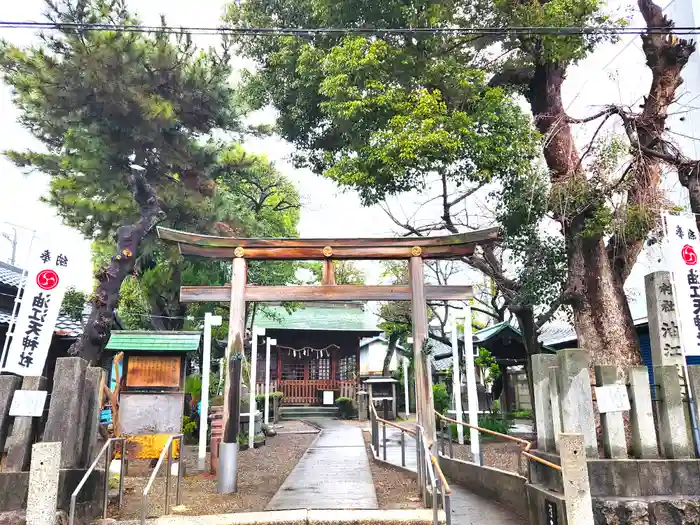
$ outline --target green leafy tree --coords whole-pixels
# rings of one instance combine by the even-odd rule
[[[426,202],[439,207],[439,219],[416,225],[398,218],[387,208],[387,212],[404,234],[425,235],[441,231],[455,233],[475,227],[463,209],[467,200],[493,182],[517,181],[521,188],[540,177],[532,162],[539,149],[538,134],[513,98],[500,88],[490,87],[484,49],[492,40],[484,37],[446,38],[441,35],[420,35],[332,36],[241,39],[238,44],[242,53],[256,61],[258,68],[249,75],[244,91],[254,109],[270,102],[279,113],[276,126],[281,135],[297,147],[297,162],[358,192],[366,205],[381,202],[388,196],[415,191],[426,195]],[[230,6],[226,21],[235,26],[263,26],[280,23],[297,27],[468,27],[496,20],[497,15],[488,2],[421,2],[410,5],[388,2],[372,6],[351,0],[338,9],[328,0],[307,0],[300,2],[256,0]],[[545,253],[538,226],[547,207],[536,197],[517,223],[528,222],[512,233],[512,244],[530,242],[530,253]],[[491,251],[468,262],[485,269],[495,254]],[[440,320],[443,332],[448,315],[431,304],[432,314]],[[433,270],[438,283],[445,269],[438,266]],[[517,215],[511,206],[507,217],[514,223]],[[503,300],[494,312],[503,318]],[[540,289],[528,295],[532,298],[543,297]],[[507,195],[513,197],[518,194],[515,188]]]
[[[571,309],[579,343],[590,352],[592,361],[597,364],[634,365],[641,362],[638,340],[623,287],[650,231],[657,225],[665,203],[660,186],[663,148],[668,110],[682,81],[681,72],[695,48],[693,42],[673,36],[673,24],[652,0],[637,0],[638,7],[648,27],[654,31],[641,35],[641,43],[651,75],[651,82],[640,111],[610,105],[591,117],[576,119],[567,114],[561,91],[568,69],[590,53],[606,36],[601,33],[574,35],[504,35],[503,46],[508,54],[489,83],[523,94],[529,104],[536,128],[544,138],[543,151],[548,171],[546,179],[539,184],[547,215],[560,225],[557,250],[567,265],[561,293],[551,303],[568,305]],[[626,23],[605,11],[606,4],[600,0],[550,0],[545,2],[494,0],[494,9],[503,24],[551,27],[607,27]],[[579,150],[574,139],[574,125],[599,121],[593,140],[585,149]],[[626,132],[624,139],[602,135],[601,130],[610,118],[620,119]],[[521,193],[507,196],[512,209],[525,207]],[[537,259],[537,253],[527,257]]]
[[[364,285],[366,281],[365,273],[353,262],[345,260],[338,260],[333,262],[335,284],[340,285]],[[322,263],[314,261],[309,263],[303,263],[300,267],[312,273],[311,274],[310,284],[318,284],[322,282],[323,267]]]
[[[230,72],[227,43],[220,50],[197,51],[186,34],[172,35],[165,32],[145,33],[75,29],[75,24],[100,23],[131,25],[139,23],[120,0],[61,0],[47,3],[47,20],[61,25],[60,29],[44,35],[38,45],[22,49],[4,42],[0,46],[0,68],[19,108],[21,123],[42,143],[43,151],[19,151],[5,152],[17,164],[49,175],[50,189],[47,199],[66,223],[91,238],[116,246],[107,263],[96,271],[97,288],[90,299],[92,310],[82,336],[71,350],[93,362],[98,360],[109,336],[123,281],[136,270],[157,260],[158,245],[147,237],[157,223],[184,226],[195,231],[209,231],[219,193],[215,176],[221,146],[205,137],[218,128],[235,131],[239,127],[229,80]]]
[[[425,235],[439,231],[456,232],[485,225],[473,220],[459,205],[489,183],[498,183],[491,197],[491,218],[503,227],[503,245],[485,247],[466,261],[492,278],[504,303],[517,318],[529,353],[538,352],[537,330],[564,305],[572,312],[579,340],[590,352],[594,362],[604,364],[639,363],[638,343],[623,286],[650,230],[657,224],[664,202],[659,186],[662,161],[678,169],[681,182],[691,187],[697,164],[681,158],[664,137],[669,104],[674,100],[683,69],[695,45],[673,35],[673,24],[651,0],[638,0],[638,6],[651,32],[640,39],[653,78],[641,112],[612,105],[589,117],[578,120],[567,115],[561,92],[568,68],[588,55],[605,37],[605,33],[563,34],[508,33],[498,36],[461,38],[427,35],[326,36],[240,42],[241,51],[259,65],[249,79],[248,93],[262,104],[272,103],[279,112],[279,133],[298,147],[298,162],[357,191],[367,204],[376,203],[390,195],[416,190],[429,195],[433,187],[442,189],[434,198],[442,206],[432,224],[414,224],[394,216],[396,223],[409,234]],[[230,7],[228,21],[233,25],[292,25],[298,27],[474,27],[483,25],[533,27],[614,27],[625,22],[606,12],[602,0],[496,0],[473,3],[364,4],[350,1],[338,9],[325,0],[308,0],[298,3],[258,0]],[[593,141],[579,152],[571,126],[601,120]],[[602,135],[605,120],[620,119],[626,132],[624,139]],[[533,125],[514,102],[521,95],[529,102]],[[494,58],[485,52],[496,38],[504,53]],[[546,169],[537,166],[538,151],[543,153]]]

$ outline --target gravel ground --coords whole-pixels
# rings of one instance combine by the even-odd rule
[[[515,473],[521,474],[526,470],[519,470],[519,464],[525,468],[527,464],[526,460],[520,454],[521,448],[517,443],[505,441],[481,441],[481,450],[484,465]],[[461,460],[472,461],[472,455],[468,444],[462,445],[453,443],[454,457]],[[449,445],[445,442],[445,454],[449,456]]]
[[[274,429],[276,430],[278,434],[301,433],[319,433],[318,429],[301,421],[283,421],[279,423],[274,425]]]
[[[176,477],[172,479],[170,495],[174,513],[186,515],[200,515],[252,511],[262,511],[315,438],[314,434],[290,434],[268,438],[266,445],[258,449],[241,451],[239,457],[239,472],[238,493],[231,495],[220,495],[216,493],[216,478],[208,474],[187,475],[187,471],[194,472],[197,460],[196,447],[186,447],[185,460],[185,475],[182,485],[182,506],[175,507],[175,485]],[[151,471],[148,462],[132,462],[129,466],[129,476],[125,478],[125,488],[124,505],[122,511],[118,516],[122,520],[136,519],[140,516],[141,492]],[[149,495],[148,517],[156,517],[164,514],[164,479],[162,475],[156,480],[151,488]],[[117,517],[117,513],[115,507],[110,507],[110,517]]]
[[[363,432],[367,452],[380,510],[397,509],[414,509],[423,508],[419,494],[419,490],[414,476],[403,470],[383,464],[374,460],[369,444],[370,440],[369,434]]]

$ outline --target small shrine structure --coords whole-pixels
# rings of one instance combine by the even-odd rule
[[[129,436],[127,459],[157,459],[171,434],[181,434],[185,399],[186,354],[200,349],[201,332],[113,331],[106,347],[108,351],[123,355],[122,367],[114,366],[111,373],[116,373],[118,417],[114,418],[114,436]],[[178,440],[173,445],[176,451],[180,445]]]

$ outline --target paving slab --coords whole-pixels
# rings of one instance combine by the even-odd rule
[[[379,509],[361,429],[333,420],[314,420],[314,424],[323,430],[295,467],[267,506],[267,510],[322,509]]]
[[[451,499],[452,509],[452,524],[457,525],[527,525],[528,521],[518,516],[496,502],[480,496],[453,482],[450,482],[450,487],[452,491]]]

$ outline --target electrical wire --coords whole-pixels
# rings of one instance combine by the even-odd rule
[[[700,34],[700,27],[688,26],[669,28],[664,26],[656,28],[638,27],[593,27],[589,26],[573,27],[517,27],[513,26],[503,27],[475,27],[471,28],[429,27],[403,28],[361,28],[357,27],[341,28],[328,27],[324,28],[262,27],[180,27],[163,25],[159,26],[93,23],[66,23],[27,21],[0,21],[0,29],[37,29],[60,30],[137,32],[209,34],[214,35],[218,34],[264,36],[351,35],[429,35],[461,36],[468,35],[549,35],[553,36],[576,35],[672,34],[677,35],[693,35]]]

